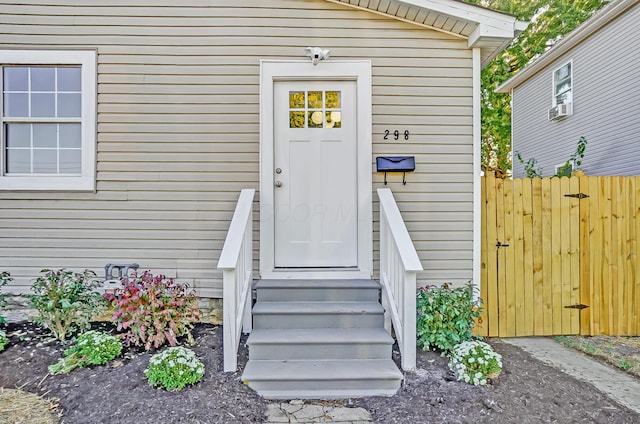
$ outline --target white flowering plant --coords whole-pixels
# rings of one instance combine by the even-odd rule
[[[450,355],[449,369],[453,372],[458,380],[475,385],[485,385],[491,380],[497,378],[502,369],[502,358],[489,344],[479,341],[465,341],[455,346]]]
[[[50,374],[59,374],[68,373],[78,367],[84,367],[105,364],[119,356],[122,350],[122,343],[116,337],[106,333],[98,331],[88,331],[78,336],[74,345],[64,351],[65,357],[61,359],[55,364],[48,367]]]
[[[205,369],[204,364],[200,361],[192,350],[181,346],[177,346],[168,348],[159,353],[152,356],[147,367],[144,372],[151,386],[162,388],[168,391],[176,391],[181,390],[188,385],[198,383],[205,373]]]

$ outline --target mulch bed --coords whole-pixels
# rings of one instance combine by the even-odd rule
[[[241,372],[222,373],[222,327],[198,323],[193,332],[197,343],[192,347],[206,367],[206,374],[201,382],[180,392],[167,392],[149,387],[143,373],[151,354],[135,348],[126,349],[123,357],[105,366],[73,370],[69,375],[48,375],[47,367],[62,357],[64,346],[55,341],[39,328],[29,323],[9,324],[5,330],[10,338],[10,346],[0,354],[0,387],[28,391],[50,400],[49,405],[56,405],[61,423],[223,423],[258,423],[264,421],[267,401],[262,398],[240,381]],[[435,352],[418,352],[417,372],[406,374],[405,383],[397,395],[388,398],[376,397],[352,400],[343,404],[364,407],[372,413],[376,423],[482,423],[486,422],[557,423],[595,422],[600,423],[640,423],[640,415],[618,404],[594,388],[541,363],[517,347],[491,339],[490,344],[503,356],[504,371],[491,387],[476,387],[454,381],[446,366],[447,360]],[[4,411],[9,410],[0,397],[0,423],[14,423]],[[248,352],[243,344],[239,354],[240,370],[246,363]]]

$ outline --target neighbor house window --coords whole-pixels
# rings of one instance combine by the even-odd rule
[[[70,51],[0,50],[0,88],[2,95],[0,106],[1,131],[0,136],[1,156],[0,173],[0,190],[91,190],[95,189],[96,99],[96,51]]]
[[[573,84],[572,77],[572,62],[570,61],[553,72],[553,90],[554,92],[553,105],[572,103],[572,88]]]
[[[575,162],[571,161],[567,161],[567,162],[561,164],[555,165],[555,174],[553,175],[560,176],[571,176],[573,171],[574,171],[576,165]]]

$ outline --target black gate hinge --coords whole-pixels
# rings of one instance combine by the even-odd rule
[[[566,194],[563,196],[568,197],[576,198],[580,199],[587,198],[590,196],[583,193],[577,193],[575,194]]]
[[[589,307],[588,305],[580,304],[576,304],[574,305],[570,305],[563,307],[565,308],[572,309],[576,309],[581,310]]]
[[[496,247],[498,248],[503,247],[509,247],[509,244],[504,244],[499,241],[496,243]]]

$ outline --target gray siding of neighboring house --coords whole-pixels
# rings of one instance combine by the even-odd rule
[[[0,1],[0,48],[96,48],[98,53],[97,193],[57,192],[0,192],[0,270],[9,270],[16,279],[9,291],[24,292],[41,268],[90,268],[101,274],[106,262],[139,262],[142,268],[192,282],[202,297],[221,297],[221,273],[215,269],[240,189],[259,187],[259,58],[304,59],[306,46],[330,47],[332,59],[371,59],[373,64],[373,162],[376,155],[415,154],[418,171],[407,176],[406,187],[398,176],[388,177],[425,269],[419,281],[465,281],[471,279],[473,238],[472,59],[466,40],[326,1],[280,0],[185,0],[174,2],[165,0],[105,1],[98,7],[95,0]],[[382,141],[384,129],[410,130],[410,141]],[[255,267],[257,271],[259,226],[255,221]],[[375,173],[373,190],[383,186],[383,175]],[[374,194],[374,215],[377,220],[377,199]],[[258,219],[257,194],[254,221]],[[377,222],[374,237],[377,250]]]
[[[513,151],[519,151],[524,159],[535,158],[543,169],[543,176],[553,175],[555,166],[566,161],[574,151],[580,136],[585,136],[588,142],[581,168],[588,175],[640,175],[640,65],[640,33],[637,26],[640,21],[640,5],[634,7],[576,46],[570,51],[513,90]],[[573,59],[573,116],[557,121],[547,121],[547,111],[552,105],[552,75],[554,70]],[[524,176],[523,167],[515,158],[514,163],[514,176]]]

